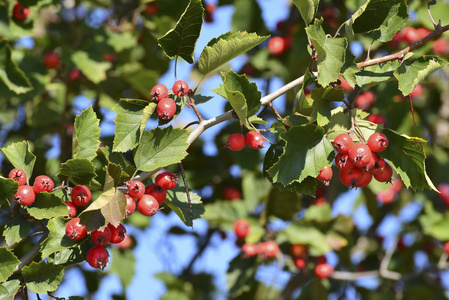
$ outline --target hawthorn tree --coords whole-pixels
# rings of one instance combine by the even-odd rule
[[[449,204],[448,93],[446,59],[449,54],[447,37],[449,6],[448,2],[391,0],[344,1],[292,0],[288,17],[271,30],[265,23],[257,0],[220,0],[217,4],[195,0],[86,1],[22,0],[0,2],[0,49],[1,155],[0,200],[1,210],[0,299],[54,296],[68,268],[79,268],[89,284],[88,295],[62,295],[69,299],[81,299],[95,293],[104,274],[117,273],[124,288],[130,284],[136,262],[132,250],[140,241],[126,236],[126,228],[147,228],[161,214],[177,214],[185,227],[173,227],[170,233],[194,237],[198,246],[189,264],[179,273],[162,272],[154,275],[166,285],[165,299],[210,299],[217,296],[212,274],[194,272],[193,265],[209,247],[212,236],[231,234],[242,251],[228,264],[227,299],[318,299],[346,297],[349,290],[364,299],[379,298],[438,299],[447,297],[441,276],[448,267],[449,239],[447,208]],[[194,52],[203,24],[213,22],[221,6],[235,6],[230,32],[217,33],[195,58]],[[334,213],[340,198],[356,197],[351,209],[366,208],[369,222],[365,229],[357,225],[354,214]],[[378,230],[390,218],[404,213],[413,205],[418,209],[387,242]],[[273,286],[257,276],[267,264],[290,276],[284,287]],[[205,154],[202,134],[219,123],[222,128],[215,137],[216,154]],[[206,219],[208,228],[204,235],[196,233],[194,219]],[[177,72],[181,60],[190,65],[188,77],[179,78]],[[209,79],[219,76],[222,82],[212,88],[213,98],[204,87]],[[224,103],[223,112],[207,120],[208,108]],[[100,134],[100,129],[111,125],[111,114],[115,113],[113,135]],[[173,86],[162,85],[159,78],[171,71]],[[376,288],[370,290],[362,284],[364,278],[376,278]],[[245,62],[232,70],[229,62],[240,55]],[[286,84],[274,92],[270,85],[274,77]],[[190,109],[195,119],[177,118]],[[90,99],[91,105],[84,105],[81,97]],[[126,289],[117,299],[126,299]]]

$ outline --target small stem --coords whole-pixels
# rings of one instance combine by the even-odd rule
[[[281,122],[287,130],[291,128],[291,126],[285,122],[280,115],[271,102],[269,105],[270,107],[273,111],[275,115],[277,120]]]
[[[191,200],[188,185],[184,170],[183,166],[181,162],[179,162],[178,165],[179,169],[180,169],[184,184],[188,201],[189,206],[189,210],[191,222],[191,226],[193,230],[193,214]]]
[[[347,22],[345,22],[341,24],[337,30],[333,38],[336,38],[338,35],[339,37],[340,31],[346,23]]]
[[[358,280],[362,278],[373,277],[378,277],[379,275],[379,271],[377,270],[373,270],[375,271],[357,272],[350,272],[334,271],[331,276],[332,279],[339,280],[350,281],[354,281]]]
[[[429,0],[427,0],[427,8],[429,16],[433,24],[435,29],[437,29],[438,26],[434,20],[430,11],[430,4]],[[441,21],[440,19],[439,25],[441,25]]]
[[[175,58],[175,62],[174,71],[175,81],[177,81],[177,66],[178,56],[177,54]]]
[[[200,122],[204,121],[204,120],[201,115],[197,109],[193,99],[192,97],[189,97],[190,101],[190,105],[193,109],[199,121]]]
[[[382,277],[387,278],[394,280],[400,280],[401,278],[401,274],[394,272],[388,270],[388,266],[396,249],[397,244],[399,239],[400,238],[396,237],[393,242],[391,246],[387,249],[384,257],[381,262],[380,267],[379,273]]]

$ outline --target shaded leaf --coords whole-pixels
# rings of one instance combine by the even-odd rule
[[[71,59],[77,68],[80,69],[83,74],[91,81],[96,84],[97,84],[107,79],[106,71],[112,67],[112,63],[105,61],[97,61],[90,58],[88,53],[84,51],[78,50],[71,55]]]
[[[119,249],[115,248],[110,248],[112,258],[112,262],[109,269],[109,273],[114,273],[118,275],[124,287],[126,287],[130,285],[133,278],[134,278],[135,272],[136,258],[133,253],[131,249],[128,249],[124,251],[120,251]]]
[[[0,300],[14,300],[16,294],[20,288],[20,281],[16,279],[14,279],[0,284]]]
[[[257,265],[254,257],[249,259],[243,258],[239,253],[230,263],[227,272],[227,284],[228,290],[233,299],[241,294],[250,290],[251,286],[255,280],[256,270],[257,272]]]
[[[5,282],[13,273],[16,267],[20,264],[20,260],[9,250],[3,247],[1,248],[0,249],[0,255],[1,259],[0,262],[0,282]]]
[[[7,158],[15,168],[18,168],[24,170],[27,176],[28,181],[31,177],[35,162],[36,158],[34,154],[31,153],[29,149],[29,145],[28,141],[23,141],[21,142],[14,143],[5,148],[1,148],[1,149]]]
[[[23,94],[28,92],[32,90],[33,86],[31,85],[30,81],[25,74],[17,65],[11,58],[11,48],[6,40],[0,40],[0,64],[2,67],[0,70],[0,78],[3,82],[8,88],[10,90],[17,94]]]
[[[97,176],[95,172],[95,168],[91,161],[85,158],[79,158],[77,159],[71,159],[62,164],[60,171],[56,176],[62,181],[70,181],[76,184],[81,184],[85,185],[90,183],[91,180]]]
[[[48,221],[47,226],[49,230],[49,234],[42,244],[41,247],[42,258],[44,259],[53,253],[78,245],[78,242],[72,240],[67,237],[65,229],[67,224],[69,220],[61,218],[54,218]]]
[[[74,126],[72,146],[72,154],[73,158],[86,158],[90,160],[94,159],[100,144],[100,126],[100,121],[93,110],[92,105],[90,107],[82,111],[81,114],[76,117]]]
[[[177,185],[174,189],[167,191],[167,197],[163,204],[171,208],[180,218],[186,226],[192,226],[192,221],[190,215],[189,205],[185,188]],[[192,208],[193,220],[199,218],[205,211],[200,197],[196,194],[190,191],[189,193],[190,195]]]
[[[311,96],[313,100],[313,105],[312,103],[313,108],[312,117],[316,119],[319,126],[325,126],[330,122],[332,105],[331,102],[336,101],[344,101],[344,91],[341,89],[336,89],[329,86],[325,88],[318,87],[311,90]]]
[[[63,201],[63,200],[52,193],[45,192],[41,192],[36,194],[36,199],[31,205],[26,208],[29,214],[35,218],[39,220],[68,216],[68,212],[67,205]]]
[[[11,219],[4,227],[3,235],[5,239],[6,244],[10,247],[15,243],[19,242],[26,237],[29,233],[31,228],[31,224],[29,221],[19,217],[18,217]]]
[[[277,189],[272,189],[268,199],[267,206],[266,210],[267,216],[274,216],[279,218],[285,221],[292,220],[295,215],[301,210],[301,197],[295,192],[285,191],[280,191]]]
[[[299,11],[306,25],[307,25],[312,22],[316,14],[318,8],[319,0],[293,0],[294,5],[295,4]]]
[[[369,85],[383,82],[389,80],[394,77],[394,73],[400,64],[397,60],[363,68],[359,73],[355,74],[357,86],[358,85],[363,88],[365,86]]]
[[[231,28],[234,32],[237,31],[243,31],[254,32],[260,35],[266,34],[269,32],[265,25],[264,20],[262,17],[262,12],[260,6],[256,0],[237,0],[233,3],[235,8],[234,13],[232,19]]]
[[[13,197],[17,192],[18,188],[18,183],[12,179],[0,177],[0,207],[4,202],[4,201],[8,199]]]
[[[25,266],[22,270],[22,274],[26,282],[26,285],[29,290],[36,293],[45,293],[53,291],[57,289],[59,285],[62,281],[64,273],[64,266],[57,266],[51,263],[47,263],[44,261],[38,262],[40,263],[32,262],[29,266]]]

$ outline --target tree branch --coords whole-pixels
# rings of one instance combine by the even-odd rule
[[[20,271],[23,267],[29,264],[39,253],[42,242],[46,239],[49,233],[47,230],[43,235],[41,239],[24,255],[20,258],[21,263],[15,268],[14,272]]]

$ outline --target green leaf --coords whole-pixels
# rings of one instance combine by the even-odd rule
[[[62,164],[60,171],[56,176],[62,181],[70,181],[76,184],[89,184],[91,180],[97,176],[95,172],[95,167],[89,159],[83,158],[78,158],[76,159],[71,159]]]
[[[24,219],[20,217],[17,217],[12,219],[6,224],[4,228],[3,235],[5,239],[6,244],[10,247],[15,243],[19,242],[23,239],[29,234],[31,227],[31,223],[27,220]]]
[[[49,220],[47,226],[49,230],[49,235],[44,241],[41,246],[42,259],[44,259],[51,254],[65,249],[74,247],[78,245],[78,242],[72,240],[67,237],[65,229],[67,224],[69,220],[60,218],[54,218]]]
[[[348,42],[346,38],[333,38],[327,37],[322,27],[323,19],[319,20],[315,20],[314,24],[307,27],[306,32],[315,48],[317,52],[318,60],[318,82],[321,86],[326,87],[332,82],[337,81],[342,68],[345,64],[346,50],[348,46]]]
[[[75,247],[71,248],[64,249],[56,252],[47,257],[47,261],[56,265],[61,265],[66,268],[76,265],[74,264],[79,264],[85,261],[85,254],[91,246],[91,243],[88,238],[82,245],[76,245]],[[85,251],[83,252],[83,247]]]
[[[411,188],[415,191],[419,190],[430,189],[438,191],[428,176],[425,169],[425,155],[424,148],[427,142],[423,139],[404,135],[389,129],[384,129],[383,132],[387,137],[389,141],[388,147],[383,151],[378,154],[382,157],[389,160],[393,168],[400,176],[404,184],[407,188]]]
[[[233,3],[235,8],[232,20],[231,27],[232,31],[243,31],[254,32],[260,35],[265,34],[269,32],[265,25],[264,20],[262,17],[262,12],[260,6],[256,0],[237,0]]]
[[[120,251],[119,249],[115,248],[110,248],[112,258],[112,262],[109,269],[109,273],[114,273],[118,275],[124,287],[126,287],[130,285],[133,278],[134,278],[135,272],[136,258],[133,253],[131,249],[128,249],[124,251]]]
[[[78,50],[71,55],[71,59],[77,68],[80,69],[83,74],[91,81],[95,84],[97,84],[107,79],[106,71],[112,67],[112,63],[105,61],[97,61],[90,58],[88,53],[80,50]]]
[[[33,204],[27,207],[27,210],[30,215],[38,220],[49,219],[57,217],[61,217],[68,216],[68,212],[67,205],[63,201],[63,200],[52,193],[42,192],[36,194],[36,199]]]
[[[15,168],[18,168],[24,170],[27,176],[27,182],[31,177],[36,158],[35,155],[31,153],[29,149],[29,145],[28,141],[23,141],[21,142],[14,143],[5,148],[1,148],[1,149],[7,158]]]
[[[205,206],[205,211],[202,218],[210,222],[226,226],[227,224],[231,228],[232,224],[239,219],[246,217],[249,211],[243,201],[216,201],[212,203],[207,203]]]
[[[331,116],[330,123],[325,126],[325,130],[327,134],[329,140],[333,141],[335,137],[341,133],[348,133],[351,127],[351,119],[348,113],[344,111],[343,107],[340,106],[331,112]],[[369,114],[359,109],[353,109],[352,112],[353,116],[355,116],[356,121],[364,136],[368,137],[377,130],[378,126],[375,124],[364,120]],[[353,136],[354,141],[358,141],[358,137]]]
[[[196,94],[191,97],[193,98],[195,105],[197,105],[202,104],[207,102],[213,98],[214,97],[208,96],[204,96],[197,94]]]
[[[0,207],[4,202],[4,201],[11,198],[17,193],[18,187],[18,183],[12,179],[0,177]]]
[[[17,65],[11,58],[11,48],[6,40],[0,40],[0,64],[2,67],[0,70],[0,78],[7,87],[12,91],[17,94],[23,94],[28,92],[32,90],[33,86],[31,85],[30,81],[25,74]]]
[[[383,82],[391,79],[394,75],[395,70],[397,69],[400,64],[397,60],[393,61],[387,62],[376,65],[366,67],[355,75],[357,85],[363,88],[365,86],[369,85]]]
[[[20,260],[9,250],[5,248],[1,247],[3,248],[0,248],[0,258],[1,256],[0,265],[0,282],[5,282],[13,273],[16,267],[20,264]]]
[[[123,99],[112,109],[118,114],[115,120],[116,126],[113,147],[113,152],[125,152],[130,149],[134,149],[138,144],[148,120],[151,115],[156,108],[157,104],[141,100],[131,100]]]
[[[167,191],[167,197],[163,204],[171,208],[180,218],[184,222],[186,226],[192,226],[192,221],[190,216],[190,212],[189,205],[185,188],[177,185],[174,189]],[[189,192],[191,200],[193,220],[199,218],[205,212],[200,196],[190,191]]]
[[[284,191],[280,191],[277,189],[272,189],[268,199],[267,206],[266,210],[267,216],[275,216],[285,221],[292,220],[295,215],[301,210],[301,202],[302,198],[296,192]]]
[[[16,294],[20,288],[20,281],[16,279],[14,279],[0,284],[0,300],[14,300]]]
[[[306,25],[308,25],[311,23],[315,16],[318,8],[319,2],[319,0],[293,0],[294,5],[295,4],[299,11]]]
[[[424,213],[419,218],[424,233],[433,237],[441,241],[445,241],[449,240],[449,233],[447,230],[447,226],[449,226],[449,214],[443,214],[435,210],[431,201],[426,201],[424,209]]]
[[[22,274],[26,283],[27,288],[31,291],[37,293],[45,293],[53,291],[57,289],[59,285],[62,281],[64,274],[64,266],[57,266],[51,263],[47,263],[44,261],[38,262],[40,263],[32,262],[29,266],[25,266],[22,270]]]
[[[304,218],[304,220],[309,221],[324,222],[328,222],[332,220],[332,213],[331,206],[327,203],[323,204],[325,205],[313,205],[308,208]]]
[[[162,37],[158,39],[158,43],[168,57],[172,59],[176,56],[181,56],[187,63],[193,64],[194,60],[193,52],[202,27],[204,9],[200,0],[190,0],[189,4],[183,14],[182,14],[175,27],[169,31]]]
[[[310,116],[313,110],[311,97],[306,97],[304,90],[310,85],[316,81],[315,79],[309,71],[308,69],[307,69],[304,75],[304,79],[300,89],[296,92],[295,99],[295,104],[294,111],[302,115],[309,116]]]
[[[402,64],[398,67],[394,73],[394,75],[397,79],[399,83],[399,89],[404,96],[409,95],[419,83],[421,81],[428,75],[433,72],[447,65],[449,63],[443,59],[436,56],[429,55],[421,57],[413,61],[407,60],[402,62]]]
[[[284,232],[287,237],[288,241],[292,244],[303,244],[308,246],[308,251],[311,256],[319,256],[327,253],[331,251],[330,247],[326,240],[326,236],[313,225],[306,223],[302,221],[295,221],[288,226],[284,231]]]
[[[269,37],[267,36],[259,36],[254,33],[240,32],[232,33],[234,32],[229,32],[222,35],[217,38],[213,38],[203,50],[198,61],[198,66],[201,73],[205,75],[226,63],[232,59],[242,54],[261,43]]]
[[[165,128],[156,128],[149,131],[144,131],[141,141],[134,155],[134,161],[138,170],[145,171],[150,171],[180,162],[184,158],[189,154],[186,151],[189,146],[187,142],[188,136],[188,131],[170,126]]]
[[[108,163],[107,168],[107,173],[112,177],[114,184],[113,182],[113,186],[117,186],[122,182],[124,177],[128,175],[125,173],[124,172],[121,166],[113,163]]]
[[[75,122],[74,126],[72,146],[73,158],[86,158],[90,160],[94,159],[100,144],[100,126],[100,121],[93,110],[92,105],[90,107],[82,111],[80,115],[75,118]]]
[[[330,122],[332,105],[331,102],[336,101],[344,101],[344,91],[341,89],[336,89],[330,86],[329,86],[325,88],[318,87],[311,90],[311,96],[313,100],[313,105],[312,103],[313,108],[312,117],[316,119],[319,126],[325,126]]]
[[[332,165],[334,155],[334,149],[330,141],[325,137],[323,128],[312,124],[292,128],[285,134],[280,137],[286,142],[283,154],[279,157],[279,161],[272,166],[267,172],[272,177],[274,182],[287,186],[293,182],[297,182],[301,183],[304,179],[310,176],[315,178],[323,167]]]
[[[110,27],[105,27],[106,30],[105,30],[108,37],[107,42],[114,50],[114,52],[118,53],[123,51],[124,50],[128,49],[132,49],[137,46],[137,39],[135,35],[133,35],[131,31],[123,31],[117,32],[110,29]]]
[[[243,258],[239,253],[230,263],[227,272],[227,283],[226,283],[229,292],[232,297],[230,298],[235,298],[241,294],[250,290],[251,286],[255,281],[255,277],[257,269],[257,265],[254,258],[248,258],[250,259]]]
[[[221,72],[223,83],[218,88],[211,90],[228,100],[242,123],[248,128],[252,128],[247,118],[257,113],[261,105],[260,101],[261,97],[261,92],[257,90],[257,85],[254,83],[250,83],[246,75],[240,75],[231,70],[227,73]]]

